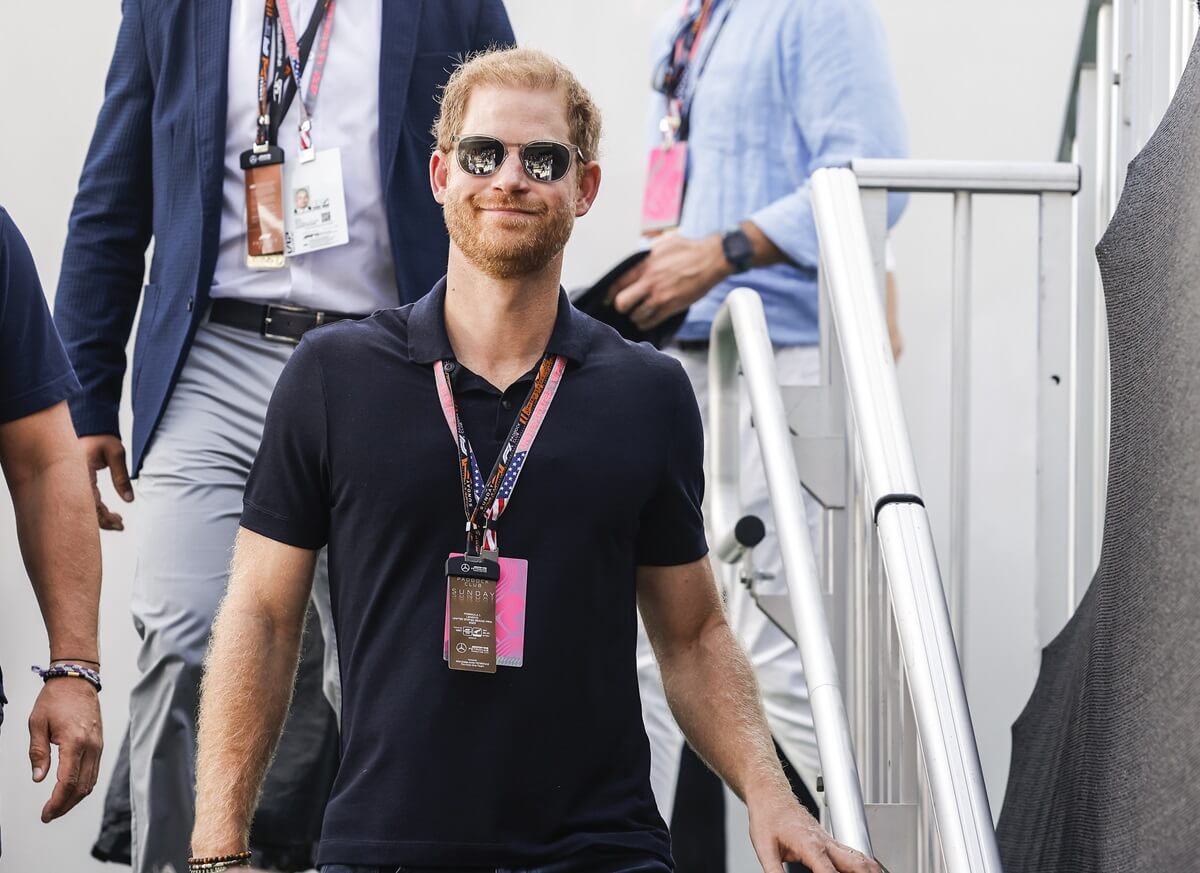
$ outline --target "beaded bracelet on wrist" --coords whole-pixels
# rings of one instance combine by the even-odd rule
[[[31,670],[39,675],[44,682],[59,678],[81,678],[93,685],[98,693],[102,689],[99,672],[79,664],[73,663],[56,664],[45,669],[32,665]]]
[[[216,873],[220,871],[249,866],[251,854],[247,851],[219,856],[188,858],[189,873]]]
[[[204,864],[189,864],[189,873],[218,873],[222,871],[238,868],[249,868],[249,860],[230,861],[221,861]]]

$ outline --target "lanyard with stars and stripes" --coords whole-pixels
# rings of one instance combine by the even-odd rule
[[[459,453],[459,466],[467,534],[467,555],[478,555],[499,552],[494,524],[508,505],[525,462],[552,403],[566,367],[566,358],[547,354],[542,360],[529,393],[516,418],[486,482],[482,479],[476,458],[465,431],[451,384],[451,373],[455,363],[445,359],[434,364],[435,378],[444,415]]]

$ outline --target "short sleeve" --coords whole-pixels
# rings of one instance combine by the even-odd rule
[[[301,548],[314,550],[323,547],[328,539],[331,498],[327,432],[327,409],[322,370],[313,341],[307,337],[299,345],[281,374],[269,403],[262,440],[246,485],[241,526],[274,540]]]
[[[681,366],[672,360],[673,371],[668,390],[674,395],[662,407],[675,410],[667,420],[666,448],[662,473],[656,489],[641,511],[635,556],[639,566],[678,566],[699,560],[708,553],[702,508],[704,488],[702,423],[694,392]]]
[[[7,213],[0,208],[0,424],[7,423],[46,409],[70,397],[79,390],[79,385],[51,318],[28,246]]]

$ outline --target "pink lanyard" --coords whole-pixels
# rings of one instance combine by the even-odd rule
[[[554,399],[566,367],[566,357],[547,355],[543,360],[530,391],[511,428],[490,475],[485,484],[461,419],[447,368],[453,362],[441,361],[434,364],[434,372],[443,413],[459,453],[461,479],[466,525],[468,554],[479,555],[498,552],[497,534],[494,524],[507,508],[526,460]]]
[[[302,71],[300,65],[301,54],[289,5],[289,0],[278,0],[279,20],[283,31],[289,63],[296,89],[296,98],[300,106],[301,120],[299,130],[300,150],[300,161],[305,162],[315,159],[315,152],[312,142],[312,124],[310,114],[316,103],[328,54],[328,48],[335,12],[336,0],[317,0],[327,3],[315,61],[310,80],[308,100],[306,102],[301,81]]]

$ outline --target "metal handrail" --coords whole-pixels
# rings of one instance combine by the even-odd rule
[[[866,482],[866,495],[876,526],[931,793],[943,855],[949,870],[977,873],[1001,873],[1000,861],[986,789],[929,524],[922,501],[877,286],[876,276],[855,173],[847,169],[819,170],[812,179],[812,198],[832,316],[845,375],[847,405],[853,421]]]
[[[720,535],[733,529],[739,517],[739,364],[747,386],[767,480],[798,639],[814,721],[831,832],[839,841],[868,854],[872,853],[852,739],[820,587],[786,412],[778,383],[773,350],[760,297],[752,289],[739,287],[729,294],[712,324],[709,362],[712,477],[714,482],[710,514],[713,528]]]
[[[1038,197],[1037,341],[1038,345],[1037,507],[1036,532],[1038,633],[1044,645],[1061,629],[1095,568],[1091,545],[1096,542],[1101,455],[1096,420],[1103,382],[1090,353],[1100,302],[1095,294],[1076,293],[1071,272],[1073,260],[1073,215],[1085,175],[1079,165],[1063,163],[857,160],[850,165],[857,178],[873,250],[875,275],[880,279],[889,197],[897,193],[930,192],[954,197],[951,315],[951,365],[950,544],[947,577],[953,627],[961,633],[969,609],[970,470],[971,374],[972,243],[973,203],[978,194]],[[1090,288],[1083,262],[1079,263],[1080,287]],[[1082,338],[1075,361],[1072,352],[1075,334]]]
[[[916,160],[902,159],[855,159],[850,164],[861,188],[882,188],[918,193],[951,193],[964,190],[977,194],[1041,194],[1051,192],[1074,193],[1079,192],[1081,181],[1079,168],[1073,164],[1026,162]]]

